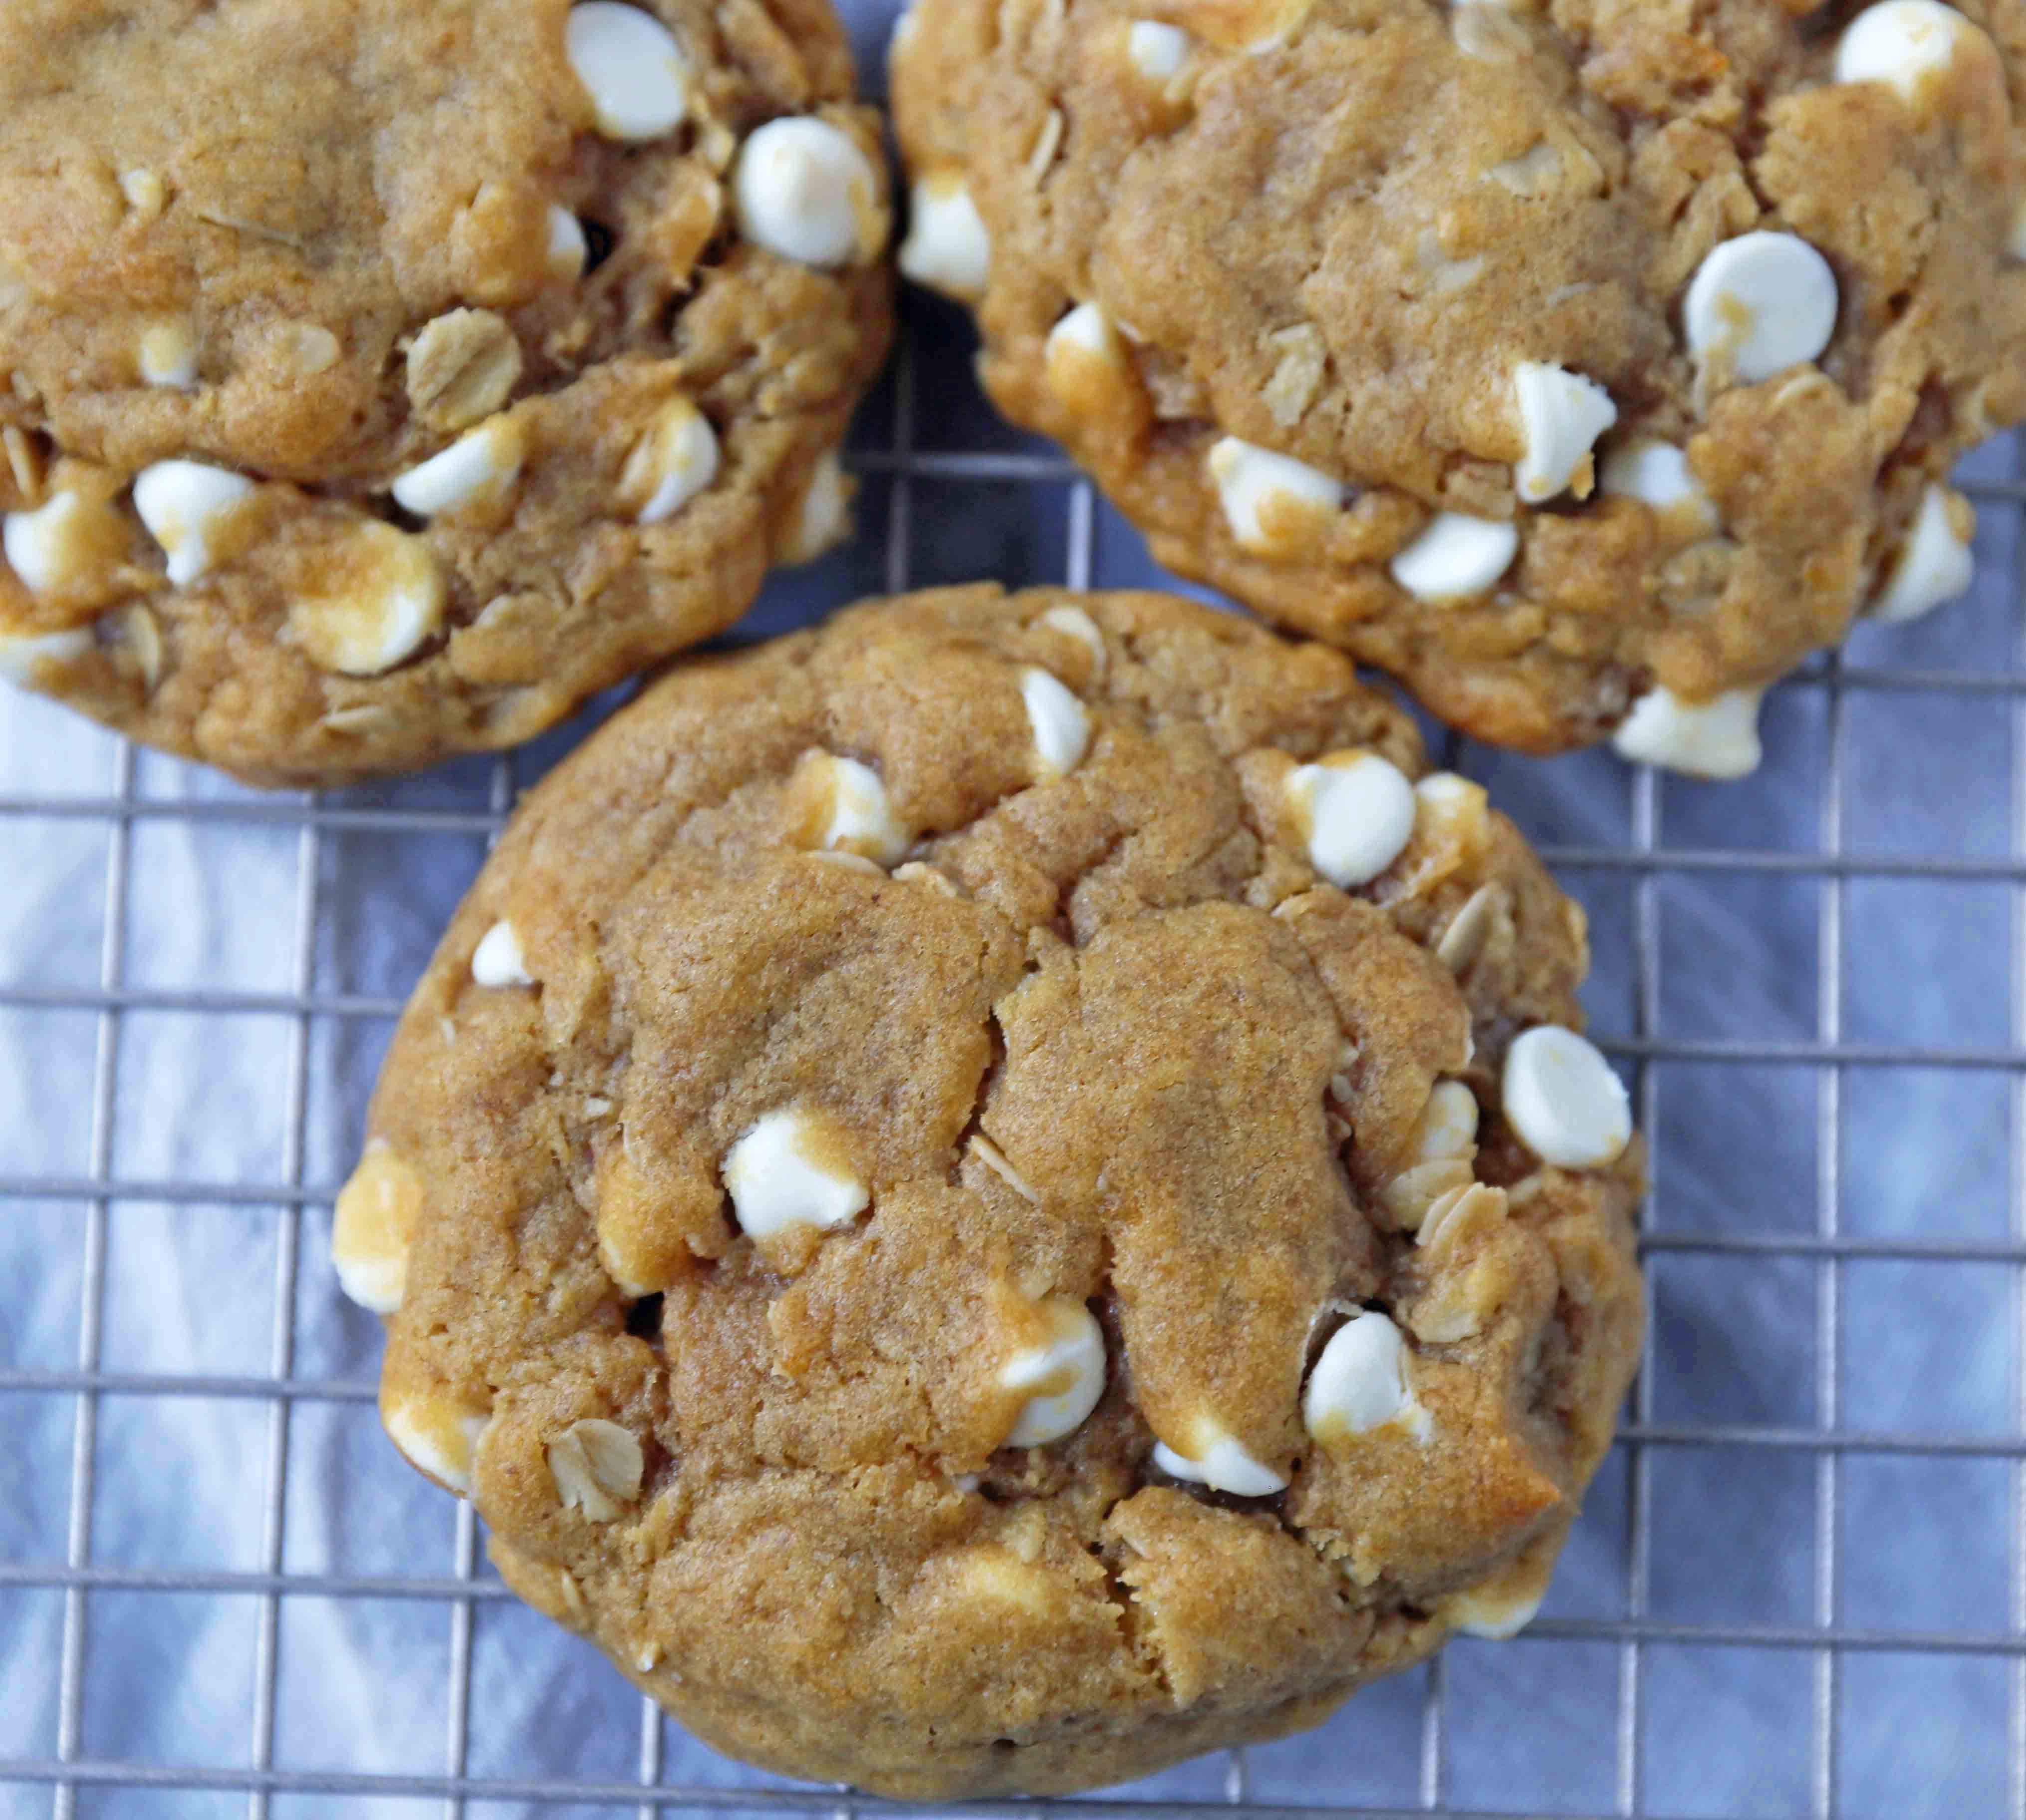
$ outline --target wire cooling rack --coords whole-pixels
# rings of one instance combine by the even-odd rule
[[[1626,770],[1605,753],[1538,764],[1448,742],[1444,756],[1490,782],[1593,914],[1593,1023],[1635,1084],[1656,1184],[1643,1217],[1655,1317],[1638,1389],[1542,1620],[1512,1644],[1457,1643],[1435,1664],[1368,1692],[1310,1739],[1211,1759],[1079,1802],[994,1803],[993,1814],[2026,1814],[2026,1507],[2019,1340],[2026,1302],[2026,491],[2007,446],[1984,452],[1967,482],[1982,511],[1978,597],[1905,634],[1868,633],[1769,699],[1766,770],[1729,791]],[[517,794],[568,741],[369,791],[260,797],[82,730],[39,704],[13,722],[0,802],[0,1261],[31,1314],[0,1335],[0,1814],[880,1812],[886,1804],[746,1774],[694,1747],[578,1645],[518,1609],[485,1565],[475,1519],[408,1475],[376,1432],[374,1326],[339,1302],[324,1255],[330,1200],[359,1137],[364,1083],[428,943]],[[998,425],[974,391],[963,329],[938,304],[912,297],[903,354],[859,426],[860,539],[768,596],[751,626],[771,631],[858,594],[975,575],[1106,586],[1150,577],[1139,542],[1054,452]],[[249,934],[182,944],[186,888]],[[197,1138],[223,1123],[248,1134],[221,1169]],[[67,943],[5,905],[58,905]],[[189,1506],[192,1532],[163,1541],[150,1513]],[[197,1313],[165,1314],[179,1271],[196,1278]],[[256,1084],[207,1091],[250,1053]],[[39,1138],[61,1109],[77,1148]]]

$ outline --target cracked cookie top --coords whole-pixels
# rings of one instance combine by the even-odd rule
[[[846,491],[832,453],[888,337],[887,186],[875,115],[853,103],[849,50],[827,0],[39,0],[0,10],[0,675],[57,695],[136,737],[267,783],[332,781],[526,740],[596,689],[724,627],[745,609],[771,560],[801,560],[843,534]]]
[[[1885,0],[1873,6],[1648,0],[918,0],[894,38],[893,102],[914,189],[902,270],[974,305],[985,386],[1008,416],[1060,439],[1147,533],[1159,560],[1402,677],[1436,713],[1479,737],[1546,752],[1615,734],[1626,755],[1723,777],[1755,766],[1759,692],[1861,612],[1912,618],[1968,586],[1971,512],[1945,483],[1958,454],[2026,413],[2026,171],[2015,116],[2026,92],[2026,9],[2016,0]]]
[[[1641,1172],[1623,1087],[1576,1028],[1584,921],[1475,784],[1424,769],[1413,726],[1336,653],[1170,597],[972,587],[875,603],[737,657],[690,664],[653,687],[530,796],[461,909],[397,1031],[333,1237],[350,1293],[390,1318],[381,1414],[411,1461],[477,1505],[514,1588],[589,1637],[707,1741],[780,1770],[915,1796],[1082,1787],[1317,1719],[1362,1680],[1418,1659],[1458,1627],[1502,1635],[1530,1616],[1631,1370],[1641,1319],[1630,1222]]]

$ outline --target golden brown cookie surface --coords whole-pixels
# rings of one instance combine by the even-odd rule
[[[1525,0],[1514,6],[1402,0],[919,0],[895,38],[893,105],[915,188],[902,268],[977,307],[987,389],[1010,417],[1061,439],[1147,533],[1158,559],[1404,678],[1436,712],[1480,737],[1544,751],[1622,734],[1631,753],[1721,775],[1755,763],[1756,691],[1866,611],[1909,618],[1968,584],[1969,508],[1943,484],[1957,454],[2026,412],[2026,179],[2013,115],[2026,91],[2026,12],[2013,0],[1899,0],[1812,9],[1768,0]]]
[[[827,0],[36,0],[0,11],[0,358],[13,382],[0,405],[6,566],[0,574],[0,673],[52,692],[133,736],[265,782],[330,781],[525,740],[599,687],[721,630],[745,609],[771,560],[795,558],[843,528],[833,450],[887,340],[886,183],[875,116],[853,102],[849,52]]]
[[[1501,1632],[1530,1616],[1631,1372],[1641,1320],[1630,1221],[1641,1169],[1622,1091],[1573,1024],[1583,920],[1475,785],[1422,771],[1415,734],[1336,654],[1166,597],[971,588],[858,608],[821,628],[665,678],[530,796],[451,925],[394,1039],[333,1247],[346,1288],[390,1318],[381,1415],[411,1462],[477,1502],[515,1590],[585,1635],[707,1741],[779,1770],[916,1796],[1083,1787],[1318,1719],[1360,1682],[1422,1657],[1458,1625]]]

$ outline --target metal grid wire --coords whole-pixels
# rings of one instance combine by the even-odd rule
[[[1603,1026],[1606,1047],[1630,1070],[1660,1193],[1670,1178],[1659,1097],[1663,1064],[1802,1070],[1814,1083],[1815,1223],[1811,1231],[1652,1230],[1648,1206],[1646,1256],[1789,1261],[1813,1274],[1813,1423],[1669,1421],[1656,1407],[1652,1348],[1618,1446],[1625,1493],[1608,1522],[1623,1567],[1622,1611],[1614,1616],[1543,1618],[1527,1638],[1604,1648],[1614,1658],[1608,1800],[1584,1812],[1647,1815],[1653,1653],[1674,1645],[1801,1658],[1812,1672],[1803,1811],[1822,1817],[1870,1810],[1844,1782],[1840,1748],[1851,1663],[1868,1654],[1998,1659],[2007,1677],[2004,1785],[2008,1812],[2026,1817],[2026,1416],[2017,1362],[2026,1302],[2026,561],[2020,562],[2008,669],[1915,671],[1821,660],[1782,688],[1821,697],[1826,748],[1817,840],[1788,846],[1667,844],[1662,829],[1663,780],[1641,772],[1632,782],[1628,844],[1543,847],[1572,890],[1615,877],[1627,887],[1632,954],[1630,1027]],[[121,747],[109,795],[0,796],[0,833],[28,818],[104,828],[104,926],[95,986],[6,985],[0,1010],[95,1020],[88,1170],[82,1175],[0,1177],[0,1204],[65,1202],[82,1211],[81,1292],[73,1369],[0,1370],[0,1394],[67,1399],[72,1414],[63,1558],[0,1561],[0,1590],[61,1594],[58,1658],[7,1663],[6,1676],[56,1678],[53,1752],[0,1760],[0,1807],[10,1794],[64,1820],[106,1791],[211,1791],[259,1820],[280,1800],[304,1812],[337,1796],[423,1798],[455,1816],[471,1803],[570,1804],[573,1810],[875,1813],[888,1804],[824,1789],[666,1782],[661,1719],[642,1702],[636,1780],[468,1774],[475,1616],[507,1594],[480,1568],[479,1531],[469,1505],[459,1506],[451,1572],[420,1576],[293,1571],[285,1563],[293,1415],[309,1404],[371,1405],[372,1382],[297,1375],[297,1333],[307,1213],[329,1207],[335,1183],[305,1178],[311,1031],[320,1020],[385,1022],[400,1009],[397,996],[321,989],[316,961],[326,844],[347,834],[486,837],[495,833],[518,789],[516,761],[499,760],[481,799],[459,807],[381,807],[308,796],[157,800],[137,789],[137,755]],[[448,1635],[448,1727],[436,1773],[389,1774],[295,1769],[277,1759],[277,1685],[285,1602],[300,1598],[417,1601],[440,1611]],[[105,1369],[109,1209],[126,1202],[278,1211],[267,1370],[241,1375],[173,1376]],[[1848,1268],[1880,1259],[2007,1270],[2013,1388],[2007,1430],[1932,1432],[1846,1427],[1840,1336]],[[201,1398],[263,1409],[259,1565],[252,1572],[111,1566],[94,1558],[103,1399]],[[277,1180],[129,1179],[115,1174],[113,1142],[123,1036],[138,1013],[278,1017],[289,1027],[282,1164]],[[237,1759],[160,1764],[92,1752],[83,1720],[93,1601],[110,1595],[238,1595],[256,1601],[251,1734]],[[2009,1237],[1960,1237],[1938,1219],[1931,1236],[1869,1237],[1844,1230],[1842,1164],[1850,1083],[1862,1070],[1903,1068],[1992,1072],[2006,1080],[2010,1110]],[[137,830],[161,818],[294,831],[293,976],[286,991],[151,987],[131,980],[126,950]],[[2006,1575],[1981,1628],[1880,1627],[1845,1617],[1841,1548],[1848,1462],[1868,1456],[1995,1462],[2009,1476]],[[1853,882],[1898,880],[2006,888],[2010,917],[2009,1041],[1997,1045],[1856,1042],[1844,1031],[1845,920]],[[1656,1462],[1674,1449],[1803,1462],[1813,1479],[1813,1580],[1806,1621],[1678,1622],[1655,1611]],[[1984,858],[1850,851],[1847,704],[1868,691],[2009,704],[2009,774],[1980,781],[2009,802],[2009,852]],[[1665,1035],[1659,888],[1671,877],[1802,881],[1815,891],[1815,1027],[1811,1036]],[[1060,458],[1029,448],[951,450],[916,447],[918,380],[949,378],[909,341],[894,368],[884,443],[856,456],[872,506],[860,534],[883,539],[884,585],[905,588],[926,483],[1035,489],[1066,502],[1065,582],[1090,585],[1101,506]],[[988,1813],[1462,1814],[1451,1805],[1451,1691],[1441,1660],[1420,1671],[1417,1789],[1404,1805],[1343,1807],[1321,1785],[1294,1802],[1256,1800],[1246,1752],[1231,1752],[1208,1796],[987,1803]],[[2026,483],[2000,480],[1971,487],[1987,517],[2026,509]],[[1451,741],[1444,756],[1467,769],[1479,756]],[[1501,1660],[1523,1675],[1525,1639]]]

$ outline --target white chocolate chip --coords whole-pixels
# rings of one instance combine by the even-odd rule
[[[101,592],[128,539],[126,522],[111,502],[65,489],[54,494],[36,511],[7,513],[0,535],[7,563],[24,586],[36,594]]]
[[[1414,1400],[1407,1379],[1408,1348],[1398,1326],[1383,1312],[1364,1311],[1353,1315],[1330,1339],[1310,1373],[1302,1402],[1303,1423],[1311,1437],[1326,1446],[1337,1447],[1351,1437],[1397,1423],[1424,1433],[1427,1420]]]
[[[1091,735],[1089,716],[1081,701],[1049,671],[1030,666],[1022,671],[1021,688],[1035,751],[1039,781],[1055,781],[1077,769],[1088,752]]]
[[[457,511],[475,503],[498,502],[517,480],[525,460],[525,435],[517,420],[503,416],[492,420],[401,476],[391,488],[395,500],[406,510],[425,518]]]
[[[1896,561],[1869,610],[1871,616],[1887,623],[1902,623],[1917,619],[1967,590],[1973,579],[1974,562],[1970,535],[1974,520],[1967,504],[1946,487],[1932,482],[1927,487]]]
[[[354,1303],[378,1314],[389,1315],[399,1310],[404,1296],[409,1250],[420,1214],[422,1190],[417,1173],[381,1138],[370,1141],[359,1163],[336,1201],[331,1244],[332,1261],[342,1290]]]
[[[572,8],[565,24],[565,50],[569,65],[591,97],[599,131],[607,138],[630,143],[656,140],[674,132],[688,113],[689,67],[680,46],[667,28],[646,11],[611,0],[586,0]]]
[[[42,687],[44,671],[74,664],[92,653],[95,642],[89,630],[76,629],[39,635],[0,635],[0,679],[23,689]]]
[[[1179,74],[1191,53],[1192,41],[1188,32],[1172,24],[1148,20],[1134,20],[1127,34],[1127,55],[1135,71],[1149,83],[1163,87]]]
[[[1438,604],[1478,596],[1489,590],[1505,573],[1519,550],[1518,530],[1509,523],[1446,512],[1438,513],[1423,531],[1394,557],[1389,568],[1394,581],[1420,601]]]
[[[1003,1389],[1030,1393],[1004,1445],[1017,1447],[1041,1447],[1074,1432],[1087,1419],[1103,1396],[1107,1364],[1102,1329],[1086,1306],[1070,1298],[1055,1297],[1041,1305],[1052,1330],[1045,1343],[1020,1351],[1000,1369],[997,1381]]]
[[[168,322],[149,327],[142,336],[139,351],[139,366],[142,378],[149,386],[185,390],[195,385],[198,374],[197,340],[186,324]]]
[[[1983,35],[1964,16],[1937,0],[1884,0],[1859,13],[1840,35],[1835,61],[1835,79],[1840,83],[1880,83],[1889,84],[1910,104],[1919,99],[1924,83],[1949,67],[1962,47],[1973,35]]]
[[[1427,1161],[1469,1156],[1474,1152],[1480,1112],[1475,1094],[1461,1081],[1445,1080],[1436,1084],[1416,1125],[1414,1138],[1416,1160]]]
[[[865,243],[877,216],[877,179],[870,160],[851,137],[827,122],[803,116],[772,120],[750,135],[739,152],[732,183],[738,223],[744,238],[786,259],[823,270],[841,267],[878,251]]]
[[[1100,631],[1082,609],[1071,605],[1059,605],[1050,608],[1041,616],[1040,623],[1084,644],[1090,651],[1101,675],[1107,657],[1107,651]]]
[[[1444,1601],[1441,1612],[1455,1631],[1483,1639],[1501,1641],[1512,1638],[1531,1622],[1545,1600],[1545,1584],[1537,1589],[1516,1592],[1503,1587],[1465,1588]]]
[[[1242,1497],[1264,1497],[1285,1489],[1289,1480],[1251,1455],[1236,1439],[1211,1421],[1199,1420],[1191,1443],[1193,1452],[1188,1455],[1158,1439],[1152,1453],[1155,1465],[1170,1476]]]
[[[1343,509],[1346,491],[1338,481],[1295,459],[1228,436],[1220,438],[1208,451],[1207,465],[1232,534],[1241,548],[1259,555],[1283,553],[1306,539],[1326,518]]]
[[[831,1120],[792,1105],[764,1114],[734,1144],[724,1159],[721,1171],[739,1226],[756,1244],[765,1241],[795,1227],[830,1230],[849,1223],[869,1204],[869,1189],[842,1161]]]
[[[1107,381],[1125,369],[1127,358],[1118,333],[1097,304],[1088,302],[1073,307],[1053,326],[1044,346],[1044,374],[1050,389],[1058,398],[1078,409],[1089,409],[1101,401]]]
[[[1607,453],[1599,471],[1598,486],[1604,495],[1636,498],[1687,534],[1715,531],[1720,521],[1714,505],[1691,471],[1683,450],[1659,438],[1640,437],[1623,444]]]
[[[901,10],[895,19],[890,34],[886,57],[890,73],[897,60],[904,56],[916,36],[919,24],[915,7],[910,5]]]
[[[470,969],[474,984],[484,988],[525,987],[536,984],[528,969],[520,940],[510,922],[503,920],[493,924],[473,951]]]
[[[1288,774],[1284,786],[1287,800],[1304,836],[1308,858],[1318,873],[1342,889],[1352,889],[1372,882],[1394,862],[1413,836],[1416,816],[1416,797],[1405,776],[1386,759],[1366,751],[1350,751],[1297,767]]]
[[[691,400],[677,395],[664,405],[652,426],[632,450],[620,481],[620,498],[633,507],[638,523],[648,526],[667,521],[716,480],[720,465],[720,444],[710,422]]]
[[[1828,345],[1836,326],[1840,299],[1835,275],[1820,252],[1792,233],[1758,230],[1719,243],[1705,256],[1689,287],[1683,304],[1683,326],[1689,351],[1698,362],[1727,355],[1731,373],[1743,384],[1756,384],[1791,367],[1813,362]]]
[[[1727,691],[1703,704],[1686,703],[1663,686],[1656,686],[1640,697],[1613,734],[1613,747],[1626,759],[1708,779],[1733,780],[1749,774],[1759,767],[1763,753],[1756,723],[1763,689],[1747,687]]]
[[[827,450],[817,461],[779,560],[793,565],[815,561],[849,537],[851,528],[850,506],[855,485],[845,475],[838,454]]]
[[[152,220],[160,216],[167,204],[166,186],[158,174],[150,170],[136,167],[120,173],[117,183],[130,207],[146,219]]]
[[[911,833],[895,816],[879,774],[859,760],[819,753],[804,763],[809,781],[826,798],[826,811],[816,836],[819,846],[853,852],[890,866],[904,855],[913,839]]]
[[[583,277],[589,256],[588,240],[580,219],[562,205],[551,205],[548,216],[549,231],[546,259],[549,275],[558,282],[575,282]]]
[[[489,1418],[442,1399],[428,1398],[382,1405],[382,1423],[390,1439],[413,1465],[461,1497],[470,1491],[473,1462]]]
[[[565,1507],[576,1507],[594,1522],[611,1522],[639,1498],[644,1475],[644,1454],[639,1439],[629,1429],[602,1418],[587,1418],[574,1422],[546,1447],[546,1458],[559,1502]]]
[[[1537,504],[1573,487],[1580,496],[1587,493],[1592,450],[1597,438],[1617,421],[1618,410],[1604,388],[1591,380],[1549,362],[1521,362],[1515,369],[1512,381],[1526,450],[1514,470],[1515,486],[1522,500]]]
[[[322,579],[317,590],[298,596],[287,620],[290,634],[315,664],[330,672],[361,678],[381,675],[409,659],[441,628],[448,593],[441,568],[426,542],[386,524],[367,520],[352,528],[348,547]]]
[[[960,175],[939,171],[915,183],[911,193],[909,230],[897,256],[899,269],[911,281],[967,300],[974,299],[984,292],[989,278],[991,247],[988,230]]]
[[[214,564],[214,546],[227,518],[253,494],[253,483],[242,476],[208,465],[185,460],[170,460],[148,467],[138,476],[134,489],[134,508],[149,531],[168,557],[168,579],[175,586],[189,586],[208,572]]]
[[[1573,1171],[1608,1167],[1624,1151],[1631,1135],[1630,1110],[1626,1091],[1603,1054],[1585,1038],[1561,1026],[1541,1025],[1522,1033],[1508,1049],[1502,1076],[1502,1094],[1506,1116],[1517,1137],[1537,1156],[1551,1165]]]

